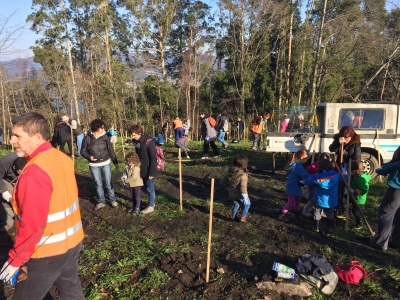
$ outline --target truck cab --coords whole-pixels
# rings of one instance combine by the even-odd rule
[[[374,102],[370,103],[321,103],[317,105],[314,111],[305,109],[298,108],[287,118],[294,121],[288,125],[285,131],[282,131],[279,122],[275,122],[267,136],[267,144],[266,148],[267,152],[295,152],[301,149],[305,149],[313,153],[329,152],[329,146],[333,140],[333,136],[338,133],[341,127],[349,125],[353,126],[354,130],[361,136],[361,155],[366,171],[373,175],[379,166],[379,162],[386,163],[390,161],[394,152],[400,144],[399,103],[381,102]],[[296,124],[299,115],[305,117]]]

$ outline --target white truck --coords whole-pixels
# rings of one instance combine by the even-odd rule
[[[341,126],[351,125],[361,137],[361,156],[366,171],[373,175],[379,166],[379,162],[386,163],[390,161],[394,152],[400,145],[400,103],[384,102],[373,102],[369,103],[322,103],[317,105],[315,111],[299,107],[296,109],[290,109],[291,113],[286,113],[282,120],[268,127],[270,130],[267,135],[266,152],[295,152],[300,149],[305,149],[313,153],[329,152],[329,146],[333,141],[334,134],[338,133]],[[289,121],[285,131],[285,125],[281,126],[281,122]]]

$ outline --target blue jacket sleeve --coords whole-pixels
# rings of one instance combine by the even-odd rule
[[[393,171],[394,170],[399,170],[400,168],[400,160],[397,161],[392,163],[390,163],[384,166],[381,170],[377,171],[377,174],[382,175],[386,175]]]
[[[298,164],[295,169],[296,174],[298,174],[302,179],[306,179],[310,177],[310,174],[308,174],[302,165]]]

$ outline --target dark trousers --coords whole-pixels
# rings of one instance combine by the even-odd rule
[[[209,150],[210,144],[215,156],[220,155],[219,151],[214,141],[208,142],[204,141],[203,148],[203,156],[208,156]]]
[[[71,140],[67,140],[69,141],[61,142],[60,145],[60,151],[70,156],[72,155],[72,144]],[[69,154],[65,151],[65,147],[66,143],[68,146]]]
[[[141,191],[141,186],[137,186],[139,187],[130,187],[130,190],[132,202],[132,207],[135,209],[140,209],[141,199],[140,193]]]
[[[400,244],[400,214],[398,213],[400,210],[400,190],[388,187],[381,202],[380,207],[378,213],[378,232],[376,236],[372,242],[379,246],[383,249],[387,249],[389,238],[392,233],[392,239],[394,244]]]
[[[354,216],[356,220],[356,224],[361,224],[361,218],[362,220],[361,212],[356,208],[354,204],[352,206],[352,213]],[[363,210],[364,205],[360,205],[360,204],[358,205],[361,210]]]
[[[35,259],[32,258],[26,263],[28,275],[26,280],[16,283],[15,290],[12,300],[42,300],[46,295],[54,283],[58,290],[60,299],[67,300],[84,300],[84,297],[80,280],[78,276],[78,259],[82,244],[80,242],[77,246],[60,255],[50,257]]]

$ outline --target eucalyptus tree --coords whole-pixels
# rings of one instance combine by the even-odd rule
[[[223,44],[219,49],[224,49],[222,52],[225,57],[227,71],[231,72],[234,85],[233,87],[237,101],[237,112],[241,114],[245,114],[245,102],[250,96],[250,88],[254,80],[253,74],[258,71],[263,61],[266,60],[269,54],[261,51],[268,42],[275,23],[279,23],[285,4],[280,2],[265,0],[258,1],[252,0],[222,0],[219,2],[220,14],[220,28],[219,43]],[[268,50],[273,52],[273,49]]]

